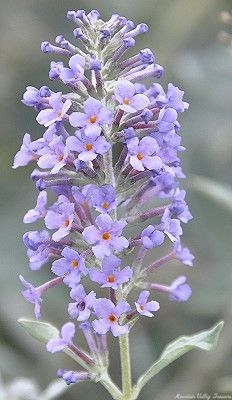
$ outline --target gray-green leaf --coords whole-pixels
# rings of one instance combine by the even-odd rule
[[[18,321],[20,324],[26,331],[28,333],[34,338],[39,341],[43,343],[47,343],[50,339],[57,338],[59,337],[59,332],[57,328],[48,323],[35,320],[20,318]]]
[[[211,350],[217,343],[218,337],[222,328],[224,323],[222,321],[209,330],[203,331],[193,335],[189,336],[185,336],[181,337],[167,345],[163,352],[160,356],[158,360],[142,375],[140,377],[137,383],[134,388],[133,399],[136,399],[141,390],[144,386],[151,378],[157,374],[168,365],[192,349],[196,348],[207,351]]]

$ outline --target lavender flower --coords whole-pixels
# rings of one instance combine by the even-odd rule
[[[52,271],[55,275],[64,277],[63,282],[71,287],[75,287],[80,281],[83,275],[87,275],[88,271],[85,266],[85,262],[84,258],[80,256],[78,252],[66,246],[61,252],[62,258],[53,262],[52,267]]]
[[[162,167],[162,160],[156,155],[159,150],[159,147],[155,139],[148,137],[144,137],[141,141],[137,138],[133,138],[127,142],[127,146],[130,157],[130,163],[135,170],[140,171],[144,171],[145,167],[149,170],[160,171]]]
[[[148,103],[149,105],[149,100],[147,96],[143,94],[135,94],[135,90],[134,85],[130,82],[126,80],[119,80],[116,86],[115,91],[115,97],[116,99],[120,104],[119,108],[124,111],[128,113],[133,113],[137,111],[138,110],[142,110],[147,107]]]
[[[64,196],[59,196],[58,200],[51,209],[49,209],[45,217],[45,224],[48,229],[58,229],[52,236],[53,241],[58,241],[64,237],[68,235],[71,229],[74,217],[74,205],[68,201],[68,199]]]
[[[46,145],[47,146],[40,151],[39,150],[40,156],[38,162],[38,166],[43,169],[46,169],[51,168],[51,174],[54,174],[60,171],[60,169],[66,165],[68,157],[69,157],[69,149],[64,145],[62,137],[58,136],[56,136]]]
[[[156,301],[151,301],[147,302],[147,300],[149,296],[149,291],[142,291],[139,296],[138,300],[135,303],[137,311],[139,314],[150,317],[153,317],[152,311],[158,311],[160,307],[159,303]]]
[[[102,155],[109,151],[109,150],[111,146],[110,145],[103,136],[97,137],[89,137],[82,133],[83,134],[78,134],[78,132],[77,131],[76,136],[76,137],[72,136],[67,138],[66,144],[69,149],[73,151],[78,152],[78,159],[85,162],[92,161],[99,155]]]
[[[74,300],[75,300],[75,303],[69,303],[68,310],[68,312],[71,318],[77,318],[78,321],[84,321],[88,320],[91,314],[91,310],[92,310],[95,303],[96,297],[96,295],[92,290],[87,296],[83,286],[84,285],[77,285],[79,286],[73,288],[70,293],[70,297]]]
[[[20,277],[19,275],[20,280],[26,289],[27,290],[22,291],[22,295],[30,302],[34,304],[34,311],[35,317],[38,319],[40,317],[41,313],[41,308],[42,300],[41,295],[38,289],[37,289],[31,284],[27,281],[20,275]]]
[[[191,295],[192,293],[192,291],[189,285],[185,283],[187,278],[185,276],[181,276],[174,280],[170,286],[170,292],[169,296],[170,300],[181,301],[187,301]]]
[[[131,278],[133,273],[132,269],[128,266],[120,270],[121,261],[117,256],[111,255],[112,256],[105,257],[102,262],[102,270],[96,269],[91,269],[89,273],[91,281],[98,282],[103,287],[108,287],[113,289],[117,289],[121,284],[128,282]]]
[[[50,108],[40,111],[40,112],[36,118],[38,123],[47,127],[54,123],[58,121],[62,121],[72,104],[71,100],[67,100],[63,103],[62,97],[62,93],[55,93],[50,96],[49,101]]]
[[[90,200],[92,205],[98,212],[103,213],[109,212],[114,209],[115,209],[116,205],[116,195],[114,187],[111,185],[102,185],[102,186],[93,190]]]
[[[32,270],[37,270],[49,260],[50,244],[50,238],[49,233],[45,230],[44,230],[40,232],[36,231],[33,231],[25,233],[23,237],[23,241],[25,245],[28,249],[27,253],[29,260],[29,265]]]
[[[69,118],[70,124],[75,127],[84,128],[84,132],[86,136],[91,137],[95,137],[101,135],[102,126],[105,124],[110,124],[113,120],[113,116],[112,112],[102,105],[101,101],[100,101],[90,97],[89,99],[84,102],[84,109],[85,113],[77,112],[72,113]]]
[[[150,225],[142,231],[141,236],[142,241],[143,245],[146,249],[150,249],[154,247],[159,246],[164,242],[164,239],[165,237],[163,232],[155,228],[154,226]]]
[[[101,214],[96,218],[95,222],[98,228],[93,225],[89,227],[85,228],[82,234],[87,243],[96,245],[92,247],[92,251],[97,258],[102,259],[106,256],[110,256],[114,250],[120,252],[124,249],[128,247],[129,243],[127,239],[121,235],[123,228],[127,225],[126,221],[113,221],[109,215],[105,214]]]
[[[31,139],[30,134],[26,133],[23,139],[23,143],[20,150],[19,150],[15,156],[14,161],[13,168],[16,168],[20,166],[24,166],[28,164],[31,161],[36,160],[40,157],[37,154],[37,150],[41,148],[44,144],[42,139],[36,140],[38,141],[31,142]]]
[[[31,223],[36,221],[37,219],[45,217],[46,213],[46,209],[45,207],[47,203],[47,193],[46,191],[42,191],[38,196],[37,203],[35,208],[28,211],[24,217],[23,222],[26,223]]]
[[[59,75],[60,79],[62,80],[64,84],[75,84],[83,79],[84,77],[85,58],[77,54],[77,55],[72,56],[69,61],[69,68],[62,68]]]
[[[180,302],[188,300],[192,293],[192,291],[190,287],[187,283],[185,283],[187,278],[184,276],[180,276],[173,281],[170,286],[161,285],[161,284],[152,283],[150,286],[151,289],[166,293],[168,293],[169,297],[170,300],[175,301],[180,301]]]
[[[104,334],[110,330],[115,337],[127,333],[129,330],[128,324],[123,326],[119,324],[119,320],[120,316],[130,310],[130,305],[125,301],[118,302],[117,307],[108,299],[103,298],[96,300],[95,305],[95,312],[99,320],[93,320],[93,326],[95,331],[100,334]]]

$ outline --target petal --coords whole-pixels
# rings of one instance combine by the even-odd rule
[[[83,69],[85,66],[85,58],[77,54],[73,56],[72,56],[69,61],[69,65],[71,69],[75,70],[76,68],[81,67]]]
[[[130,102],[130,106],[134,108],[136,110],[142,110],[148,106],[150,102],[148,97],[146,95],[142,94],[138,94],[134,95]]]
[[[119,301],[119,302],[115,308],[115,313],[118,317],[122,314],[126,312],[130,311],[131,308],[128,302],[124,301]]]
[[[108,274],[109,273],[113,271],[114,269],[118,269],[121,264],[121,259],[115,256],[116,255],[112,255],[108,257],[105,257],[102,263],[104,273]]]
[[[69,99],[67,99],[63,105],[62,108],[62,115],[66,114],[66,113],[70,108],[72,105],[72,101]]]
[[[100,135],[101,134],[101,130],[102,130],[101,126],[96,123],[92,123],[94,124],[90,124],[86,125],[86,128],[84,129],[85,135],[91,138],[94,138]]]
[[[118,81],[115,88],[115,96],[116,98],[120,103],[123,102],[123,99],[131,99],[135,93],[134,84],[127,80],[122,79]]]
[[[110,247],[109,243],[102,243],[98,245],[92,247],[92,250],[96,258],[100,260],[104,258],[106,256],[110,256],[112,252],[110,248]]]
[[[72,289],[70,293],[70,297],[78,302],[79,301],[85,298],[86,297],[86,293],[84,289],[83,285],[78,285],[78,286]]]
[[[92,244],[94,244],[100,240],[100,233],[98,229],[93,225],[92,226],[86,227],[82,233],[82,235],[87,243]]]
[[[159,150],[159,146],[157,142],[154,138],[150,137],[145,137],[143,138],[142,138],[139,144],[139,151],[145,155],[153,155],[153,154],[158,152]]]
[[[62,227],[60,228],[59,228],[57,232],[56,232],[52,235],[52,239],[56,242],[59,242],[60,240],[61,239],[68,235],[70,231],[71,230],[63,227]]]
[[[62,276],[66,274],[70,269],[70,266],[68,262],[63,258],[62,258],[58,260],[57,260],[52,263],[52,267],[51,269],[54,274],[58,276]]]
[[[128,282],[131,278],[133,274],[133,273],[132,269],[128,266],[124,268],[119,272],[117,279],[117,283],[120,284]]]
[[[89,116],[94,115],[98,115],[100,111],[103,106],[101,102],[101,101],[98,100],[91,97],[84,102],[84,107],[85,113]]]
[[[123,104],[122,103],[119,107],[119,109],[120,109],[128,113],[135,113],[137,111],[136,108],[133,107],[129,105]]]
[[[125,237],[121,236],[122,237],[117,237],[113,238],[111,246],[114,250],[119,251],[119,252],[123,250],[129,246],[129,242]]]
[[[79,152],[79,153],[83,151],[84,147],[84,146],[83,142],[76,137],[74,136],[69,136],[66,141],[66,145],[70,150]]]
[[[149,170],[151,170],[160,171],[162,167],[163,164],[161,158],[157,156],[145,156],[143,160],[143,163],[145,167]]]
[[[85,309],[85,310],[79,312],[79,317],[78,315],[77,321],[82,321],[80,322],[87,321],[89,318],[91,313],[90,309],[86,308]]]
[[[52,353],[58,352],[64,350],[67,346],[67,344],[65,340],[61,339],[50,339],[46,346],[47,351],[51,352]]]
[[[120,326],[119,324],[115,323],[113,324],[111,324],[111,329],[113,336],[117,337],[123,334],[125,334],[129,332],[129,329],[128,325],[126,325]]]
[[[59,76],[60,79],[65,83],[75,79],[74,72],[72,69],[68,68],[62,68],[61,72]]]
[[[89,276],[91,280],[98,283],[103,284],[106,282],[106,278],[105,274],[97,269],[91,269],[89,272]]]
[[[73,112],[69,117],[69,121],[72,126],[75,127],[82,127],[86,126],[88,120],[86,115],[85,113],[77,112]]]
[[[64,324],[61,329],[61,335],[64,340],[68,343],[71,341],[75,334],[75,325],[71,322],[67,322],[69,323]]]
[[[133,138],[127,141],[127,146],[128,150],[131,155],[137,155],[139,151],[139,139],[137,137],[133,137]]]
[[[26,223],[30,223],[34,222],[38,219],[42,217],[39,212],[34,209],[32,209],[28,211],[25,215],[23,219],[23,222]]]
[[[151,301],[147,303],[146,308],[147,310],[152,311],[158,311],[160,308],[160,306],[158,302],[156,301]]]
[[[94,146],[95,151],[99,154],[103,154],[107,152],[111,147],[110,143],[108,143],[106,139],[103,137],[101,136],[96,139]]]
[[[100,214],[96,219],[95,221],[98,227],[103,231],[111,230],[111,225],[112,227],[113,222],[112,218],[109,215],[105,214]]]
[[[130,159],[130,163],[133,168],[138,171],[144,171],[145,169],[143,165],[143,162],[136,157],[138,156],[131,156]]]
[[[105,318],[109,315],[114,312],[115,308],[114,304],[108,299],[104,298],[100,298],[95,301],[94,309],[97,316],[101,318]]]
[[[58,119],[56,112],[52,109],[48,109],[40,111],[36,119],[38,123],[47,127],[53,123]]]
[[[94,160],[97,156],[97,154],[92,151],[84,151],[82,152],[78,155],[78,159],[82,161],[87,162]]]
[[[109,332],[110,326],[111,325],[104,320],[106,319],[101,319],[99,320],[94,320],[92,323],[92,325],[95,331],[99,334],[105,334],[108,330]]]

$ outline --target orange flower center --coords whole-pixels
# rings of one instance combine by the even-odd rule
[[[62,111],[59,111],[56,113],[57,117],[61,117],[62,115]]]
[[[78,266],[78,261],[77,260],[73,260],[71,263],[72,268],[76,269]]]
[[[103,202],[102,204],[102,208],[107,209],[109,208],[109,203],[107,202]]]
[[[61,154],[58,158],[58,160],[59,162],[63,160],[64,158],[63,154],[62,156]]]
[[[102,239],[105,240],[109,240],[111,236],[109,232],[104,232],[102,235]]]
[[[124,104],[129,105],[130,104],[130,100],[128,98],[124,98],[123,101]]]
[[[138,153],[137,156],[138,160],[142,160],[144,157],[143,153]]]
[[[144,306],[142,305],[139,306],[142,311],[144,310]]]
[[[69,221],[70,220],[66,219],[63,224],[66,228],[67,227],[69,226]]]
[[[96,115],[91,115],[93,116],[90,116],[89,120],[91,124],[92,122],[92,124],[96,122],[97,118],[97,116]]]
[[[87,151],[91,151],[93,147],[92,143],[86,143],[85,148]]]
[[[115,276],[114,275],[110,275],[107,277],[107,281],[110,283],[116,282],[115,281]]]
[[[118,318],[114,315],[112,314],[108,316],[108,318],[109,322],[113,323],[117,322]]]

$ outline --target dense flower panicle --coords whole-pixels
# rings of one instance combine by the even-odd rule
[[[192,267],[194,256],[181,244],[180,237],[183,233],[181,223],[187,223],[192,217],[185,199],[186,191],[179,189],[179,179],[184,178],[179,153],[186,149],[181,145],[180,126],[177,116],[189,107],[183,99],[184,92],[170,82],[166,90],[154,80],[162,77],[164,70],[156,61],[156,56],[148,47],[126,59],[126,51],[134,46],[136,37],[148,30],[148,26],[142,23],[136,26],[128,19],[115,14],[105,23],[96,9],[87,14],[82,10],[68,12],[67,17],[77,25],[73,32],[75,44],[70,43],[62,34],[56,37],[56,46],[44,41],[41,46],[43,53],[51,53],[59,59],[50,62],[49,78],[65,85],[64,91],[55,92],[45,85],[38,89],[32,86],[27,86],[22,102],[37,112],[36,122],[47,128],[40,139],[32,140],[29,133],[24,134],[23,143],[14,160],[13,168],[26,165],[31,161],[38,164],[31,176],[39,192],[35,207],[25,214],[24,223],[31,223],[43,218],[46,230],[26,232],[22,240],[26,246],[31,270],[37,270],[50,261],[52,279],[36,288],[22,277],[20,279],[24,287],[23,296],[34,305],[35,317],[40,318],[42,297],[51,286],[64,285],[69,288],[71,301],[67,306],[67,314],[73,321],[63,325],[60,338],[50,339],[46,349],[52,353],[70,348],[89,365],[106,354],[106,334],[110,331],[115,337],[128,333],[138,318],[154,316],[160,307],[158,301],[147,299],[157,291],[167,294],[171,301],[186,301],[192,293],[185,276],[179,277],[168,286],[151,281],[150,273],[174,259]],[[69,384],[82,380],[92,379],[88,373],[82,372],[59,370],[57,374]],[[89,347],[90,356],[74,346],[73,341],[78,321]],[[146,253],[159,247],[164,247],[162,258],[154,259],[151,265],[146,266]],[[133,305],[126,301],[131,291],[136,292]],[[86,293],[85,284],[86,280],[94,288]],[[153,79],[148,87],[141,82],[146,78]],[[52,191],[53,205],[47,195]],[[94,290],[98,284],[100,288],[97,296]],[[82,51],[78,46],[78,41],[82,41]],[[167,253],[164,243],[172,250]],[[138,293],[139,289],[148,289]]]

